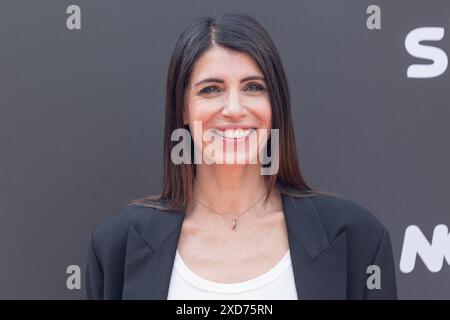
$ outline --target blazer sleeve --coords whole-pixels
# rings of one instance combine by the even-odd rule
[[[103,288],[104,284],[102,267],[98,259],[94,243],[94,233],[92,233],[90,237],[88,248],[86,268],[85,286],[86,290],[86,295],[87,299],[92,300],[98,300],[103,299]]]
[[[379,245],[374,257],[372,265],[377,265],[380,269],[380,280],[381,288],[377,289],[370,289],[366,285],[365,299],[372,300],[397,300],[397,289],[396,282],[395,265],[390,237],[388,230],[384,226],[383,230],[383,234]]]

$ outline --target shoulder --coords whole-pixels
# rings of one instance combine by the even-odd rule
[[[355,201],[339,195],[316,195],[308,198],[321,222],[330,241],[331,242],[343,233],[345,233],[349,241],[357,243],[365,244],[366,246],[377,247],[379,244],[388,233],[387,229],[381,221],[366,207]]]
[[[357,202],[338,195],[316,195],[308,198],[304,203],[309,205],[310,211],[319,220],[330,245],[328,249],[336,244],[345,244],[347,275],[347,293],[349,299],[396,299],[395,265],[389,231],[381,221],[366,207]],[[374,273],[368,269],[372,266],[377,266],[382,273],[383,290],[369,290],[367,283],[369,275]],[[298,199],[302,201],[306,199]]]
[[[129,227],[133,226],[138,228],[144,224],[154,215],[160,210],[154,208],[137,205],[132,205],[125,207],[121,208],[118,212],[105,220],[96,226],[93,231],[94,240],[102,241],[100,240],[105,239],[110,240],[111,236],[119,237],[123,234],[128,232]]]
[[[132,205],[121,208],[117,213],[95,226],[91,234],[92,245],[99,256],[99,259],[102,260],[113,253],[125,250],[129,229],[133,227],[136,231],[140,232],[150,219],[162,211],[159,209],[138,205]]]
[[[383,225],[379,219],[368,208],[357,202],[339,195],[317,195],[310,198],[319,216],[324,223],[340,228],[348,228],[357,227],[373,229],[382,229]]]

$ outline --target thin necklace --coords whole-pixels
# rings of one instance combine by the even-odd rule
[[[236,217],[232,219],[232,225],[231,229],[234,230],[236,229],[238,219],[242,216],[248,212],[255,206],[264,198],[265,194],[264,192],[263,196],[254,203],[248,208],[242,212]],[[219,216],[225,217],[225,215],[224,214],[211,209],[198,200],[196,202],[205,208],[216,214],[221,215]]]

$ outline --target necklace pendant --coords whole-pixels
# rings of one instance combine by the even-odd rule
[[[232,228],[232,230],[235,230],[237,223],[235,218],[233,221]]]

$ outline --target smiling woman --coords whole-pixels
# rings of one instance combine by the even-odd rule
[[[269,35],[255,19],[244,15],[224,14],[215,17],[198,19],[182,33],[172,54],[166,84],[166,109],[164,143],[164,172],[162,192],[133,201],[118,214],[98,226],[92,234],[89,250],[86,283],[88,297],[98,299],[366,299],[396,299],[395,273],[389,232],[367,209],[338,195],[312,190],[304,180],[298,162],[287,80],[279,55]],[[210,138],[231,144],[233,148],[214,148],[214,157],[239,156],[245,160],[241,163],[195,162],[195,151],[210,145]],[[176,144],[173,133],[181,129],[192,134],[197,123],[201,124],[200,134],[193,134],[189,156],[191,161],[174,161],[171,156]],[[257,145],[252,150],[236,150],[234,146],[243,141]],[[267,149],[270,163],[254,161],[262,149]],[[262,175],[260,168],[275,163],[278,168]],[[381,270],[382,274],[367,274],[368,270]]]

